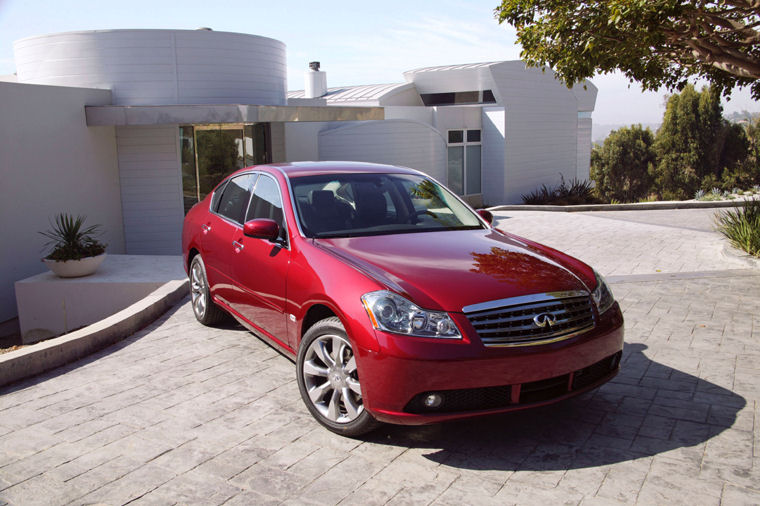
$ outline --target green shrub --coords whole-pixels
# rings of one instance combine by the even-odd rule
[[[521,195],[524,204],[535,205],[573,205],[593,203],[599,202],[594,196],[592,184],[590,181],[585,181],[574,178],[567,183],[562,175],[560,175],[561,181],[557,187],[551,187],[544,184],[536,190],[528,194]]]
[[[760,171],[746,163],[731,169],[725,168],[722,173],[720,181],[720,187],[724,190],[732,191],[735,188],[748,188],[760,181]]]
[[[747,252],[751,255],[760,257],[760,200],[746,200],[741,207],[718,213],[715,218],[718,231],[728,238],[732,245]]]
[[[596,183],[595,194],[603,200],[610,201],[635,202],[647,196],[652,184],[652,178],[650,174],[651,167],[655,162],[655,154],[653,150],[654,137],[651,131],[643,128],[638,124],[612,131],[601,146],[595,146],[592,151],[591,158],[590,176]]]

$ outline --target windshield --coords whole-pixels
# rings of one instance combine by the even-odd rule
[[[307,236],[316,238],[343,237],[482,228],[482,224],[475,214],[448,191],[433,181],[416,175],[396,174],[332,174],[328,175],[304,176],[291,179],[301,228]]]

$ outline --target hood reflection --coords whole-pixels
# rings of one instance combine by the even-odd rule
[[[524,252],[511,251],[498,247],[492,246],[489,253],[470,252],[473,259],[473,267],[469,271],[486,275],[502,283],[512,284],[529,279],[540,282],[545,282],[550,285],[558,279],[558,270],[542,268],[540,264],[546,262],[546,258],[541,262],[535,257]],[[565,273],[570,274],[563,269]]]

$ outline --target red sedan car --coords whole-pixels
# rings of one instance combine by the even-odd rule
[[[368,432],[380,422],[418,424],[526,408],[558,401],[599,386],[618,373],[623,344],[623,317],[606,283],[591,267],[561,252],[493,228],[488,211],[475,212],[451,192],[421,172],[392,166],[339,162],[317,162],[248,167],[231,175],[186,215],[183,232],[183,259],[191,280],[192,308],[198,321],[209,326],[228,313],[262,339],[296,360],[297,380],[304,403],[318,421],[332,431],[351,436]]]

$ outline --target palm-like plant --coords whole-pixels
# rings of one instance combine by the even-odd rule
[[[100,225],[84,226],[86,217],[80,215],[75,217],[67,213],[59,213],[51,223],[51,229],[40,233],[50,240],[44,245],[53,249],[45,258],[51,260],[65,261],[70,260],[77,260],[87,257],[96,256],[105,252],[106,245],[100,242],[94,237],[100,233]]]
[[[718,231],[728,238],[732,245],[745,251],[751,255],[760,257],[760,200],[751,199],[747,199],[740,208],[719,213],[715,218]]]

